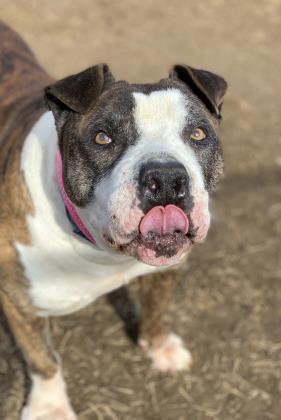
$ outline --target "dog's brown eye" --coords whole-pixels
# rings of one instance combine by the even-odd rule
[[[111,143],[112,141],[112,139],[103,132],[99,132],[96,136],[95,139],[95,143],[96,143],[100,145],[107,145]]]
[[[199,128],[195,128],[192,132],[190,136],[191,139],[196,141],[200,141],[205,139],[206,137],[206,135],[203,129]]]

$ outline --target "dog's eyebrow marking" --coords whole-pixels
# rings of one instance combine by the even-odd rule
[[[186,98],[180,90],[176,89],[165,89],[167,90],[156,91],[146,94],[138,92],[133,92],[133,96],[135,100],[134,117],[137,129],[140,135],[150,139],[158,138],[169,132],[171,136],[175,132],[180,133],[183,129],[186,122],[187,109],[188,103]]]

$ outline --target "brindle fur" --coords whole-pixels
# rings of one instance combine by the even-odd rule
[[[0,298],[2,307],[14,336],[31,370],[38,372],[45,376],[52,376],[56,369],[56,365],[42,337],[42,320],[38,320],[33,313],[32,306],[27,291],[28,285],[26,280],[14,246],[14,242],[29,243],[29,236],[25,220],[27,214],[33,211],[32,204],[20,170],[20,160],[23,141],[35,122],[45,110],[42,95],[43,88],[52,80],[39,65],[32,53],[18,35],[4,24],[0,22],[0,167],[0,264]]]

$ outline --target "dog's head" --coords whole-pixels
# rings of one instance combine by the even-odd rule
[[[46,88],[46,100],[54,115],[59,138],[59,145],[62,157],[64,186],[80,217],[100,248],[133,256],[150,265],[167,265],[177,263],[181,256],[187,253],[194,243],[202,241],[206,236],[210,221],[208,205],[209,195],[223,171],[223,159],[218,137],[218,131],[222,101],[227,86],[225,80],[212,73],[182,65],[174,66],[168,78],[153,84],[130,84],[124,81],[115,81],[107,65],[97,65],[78,74],[66,78]]]

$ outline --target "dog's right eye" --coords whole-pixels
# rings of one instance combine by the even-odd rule
[[[96,143],[100,145],[107,145],[111,143],[112,141],[112,139],[103,132],[99,132],[96,136],[95,139],[95,143]]]
[[[206,138],[206,134],[204,130],[201,128],[198,127],[194,129],[190,136],[190,138],[194,141],[201,141],[205,139]]]

